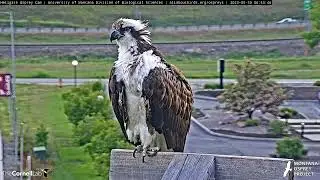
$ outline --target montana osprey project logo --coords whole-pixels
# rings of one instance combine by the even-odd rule
[[[283,174],[283,177],[286,177],[288,175],[289,171],[292,171],[292,168],[290,168],[291,166],[291,162],[290,160],[287,164],[286,168]]]

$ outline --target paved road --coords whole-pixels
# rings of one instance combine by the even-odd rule
[[[288,101],[282,106],[290,107],[295,109],[301,113],[309,119],[320,119],[320,103],[317,101]]]
[[[220,154],[229,155],[252,156],[259,156],[266,157],[270,154],[274,152],[276,145],[274,142],[264,141],[242,140],[238,139],[234,139],[216,136],[211,134],[210,131],[197,122],[193,121],[191,124],[191,128],[189,133],[187,137],[186,147],[185,148],[185,152],[199,153]],[[320,180],[320,165],[318,166],[313,166],[311,171],[314,175],[311,177],[295,177],[296,180]],[[306,145],[307,148],[312,149],[313,153],[317,152],[317,155],[320,156],[320,144]],[[314,161],[320,162],[320,157],[317,157]]]
[[[295,109],[305,116],[306,118],[311,119],[320,119],[320,104],[319,102],[315,100],[316,101],[306,100],[308,101],[298,100],[288,100],[290,101],[285,101],[285,103],[281,106],[284,107],[289,107]],[[194,106],[205,111],[213,108],[219,105],[219,103],[215,100],[210,101],[202,99],[198,99],[194,102]]]
[[[206,153],[215,154],[239,155],[252,156],[262,156],[266,157],[270,154],[274,153],[276,145],[275,141],[257,140],[251,140],[239,139],[224,137],[211,133],[210,130],[204,127],[198,122],[193,121],[191,124],[191,128],[187,138],[187,143],[185,151],[188,152]],[[309,148],[311,154],[314,156],[320,156],[320,143],[305,143],[305,147]]]
[[[58,83],[58,79],[56,78],[17,78],[16,82],[19,84],[34,84],[53,85],[57,85]],[[276,79],[277,82],[289,85],[300,86],[310,85],[314,83],[316,81],[313,79]],[[209,83],[219,83],[219,79],[188,79],[189,82],[193,85],[197,87],[203,87],[204,84]],[[65,77],[62,81],[64,85],[73,85],[74,83],[74,79],[66,78]],[[77,83],[81,84],[87,82],[100,80],[98,79],[93,79],[87,78],[89,79],[77,79]],[[226,84],[235,82],[235,80],[233,79],[224,79],[224,83],[226,83]],[[106,79],[102,79],[103,82],[106,82]]]
[[[219,136],[215,134],[205,127],[201,126],[201,123],[192,122],[190,132],[187,138],[187,143],[185,151],[188,152],[202,153],[221,154],[247,156],[267,156],[275,151],[276,145],[275,141],[255,140],[251,140],[230,138]],[[218,105],[217,101],[212,101],[201,99],[195,98],[194,106],[205,111],[213,108]],[[309,155],[313,156],[317,156],[317,160],[314,160],[320,163],[320,143],[305,143],[305,147],[309,149]],[[288,106],[300,107],[307,106],[304,110],[308,110],[315,105],[312,101],[307,102],[289,101],[287,103]],[[312,167],[312,171],[315,175],[311,177],[295,177],[295,179],[300,180],[316,180],[320,179],[320,165],[318,166]]]

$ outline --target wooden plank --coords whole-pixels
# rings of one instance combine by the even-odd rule
[[[184,165],[187,157],[189,155],[176,155],[172,161],[170,163],[162,178],[162,180],[171,179],[175,179],[179,176],[180,172]]]
[[[203,162],[208,160],[207,158],[214,157],[214,168],[207,168],[213,171],[208,173],[209,175],[208,179],[213,180],[258,180],[288,180],[288,177],[283,177],[283,173],[286,167],[288,161],[292,161],[291,159],[273,158],[263,157],[241,156],[210,154],[185,153],[167,152],[159,152],[155,157],[147,157],[145,163],[142,162],[141,153],[137,153],[137,158],[132,157],[133,150],[125,150],[115,149],[111,151],[109,180],[158,180],[165,179],[164,174],[169,173],[168,168],[174,166],[172,164],[177,157],[185,157],[185,162],[190,162],[188,167],[184,167],[193,171],[193,168],[199,170],[194,170],[197,174],[195,172],[193,178],[190,172],[187,179],[198,179],[200,172],[203,174],[202,167],[191,163],[196,162],[202,162],[206,168],[208,166]],[[201,156],[198,161],[194,161],[187,156]],[[181,172],[177,177],[183,177]],[[171,172],[172,176],[177,172]]]
[[[214,177],[215,161],[215,160],[214,156],[210,155],[189,154],[185,154],[183,155],[178,155],[174,157],[174,158],[169,165],[169,166],[162,178],[162,180],[195,180],[193,179],[202,180],[207,180],[210,176]]]

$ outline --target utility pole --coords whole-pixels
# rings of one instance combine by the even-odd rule
[[[17,117],[16,98],[16,64],[15,59],[14,32],[14,26],[13,22],[14,22],[13,16],[13,12],[11,11],[9,12],[0,12],[0,14],[5,14],[9,15],[10,22],[11,38],[11,65],[12,70],[11,74],[12,76],[11,81],[12,83],[11,92],[12,90],[11,95],[9,99],[9,105],[8,105],[11,117],[12,127],[14,139],[14,145],[15,163],[19,162],[18,161],[18,131]],[[11,8],[11,3],[10,5],[10,10]]]
[[[27,157],[27,170],[30,171],[32,170],[32,166],[31,157],[30,155],[28,156]],[[31,180],[31,176],[29,176],[28,175],[27,180]]]
[[[311,8],[311,2],[312,4],[311,0],[304,0],[304,18],[306,23],[307,21],[307,25],[306,30],[308,32],[310,32],[312,28],[312,25],[310,21],[309,12]]]
[[[10,16],[10,20],[11,36],[11,50],[12,68],[12,87],[11,106],[11,113],[13,124],[14,141],[15,149],[14,147],[15,155],[15,159],[17,163],[18,161],[18,128],[17,117],[16,98],[16,69],[15,54],[14,37],[14,33],[13,16],[13,12],[11,11],[9,12]]]
[[[24,158],[23,152],[24,146],[24,135],[23,122],[21,122],[20,127],[21,130],[20,135],[20,172],[23,172]],[[20,180],[23,180],[23,176],[20,176]]]

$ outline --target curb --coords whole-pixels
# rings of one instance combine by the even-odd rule
[[[211,101],[209,100],[213,101],[217,101],[218,99],[214,97],[205,96],[201,95],[194,95],[193,98],[195,99],[206,100]]]
[[[204,131],[210,135],[215,136],[227,138],[240,140],[244,140],[259,141],[266,141],[275,142],[281,138],[278,139],[274,138],[256,138],[252,137],[236,136],[223,134],[215,132],[212,131],[202,124],[197,120],[196,119],[192,117],[192,121],[199,127],[203,129]]]
[[[202,124],[197,120],[193,117],[191,119],[196,125],[202,129],[208,134],[212,136],[214,136],[226,138],[240,140],[257,141],[266,141],[275,143],[282,138],[262,138],[248,137],[240,136],[228,135],[215,132],[212,131]],[[319,147],[320,149],[320,144],[317,140],[317,142],[312,142],[304,140],[301,141],[306,145],[312,147]],[[317,146],[312,146],[315,145]]]
[[[224,134],[215,132],[209,129],[205,126],[200,123],[199,121],[192,117],[194,122],[205,131],[211,135],[216,136],[228,138],[243,140],[262,141],[271,141],[275,142],[281,139],[283,138],[261,138],[255,137],[237,136]],[[210,96],[200,95],[194,95],[194,99],[197,99],[211,101],[216,101],[219,99]],[[316,144],[320,146],[320,141],[312,141],[307,138],[305,138],[309,140],[301,140],[305,143],[307,143]],[[305,101],[312,102],[319,102],[316,100],[288,100],[286,101],[301,102]],[[305,119],[309,119],[305,114],[301,113],[300,113]]]

